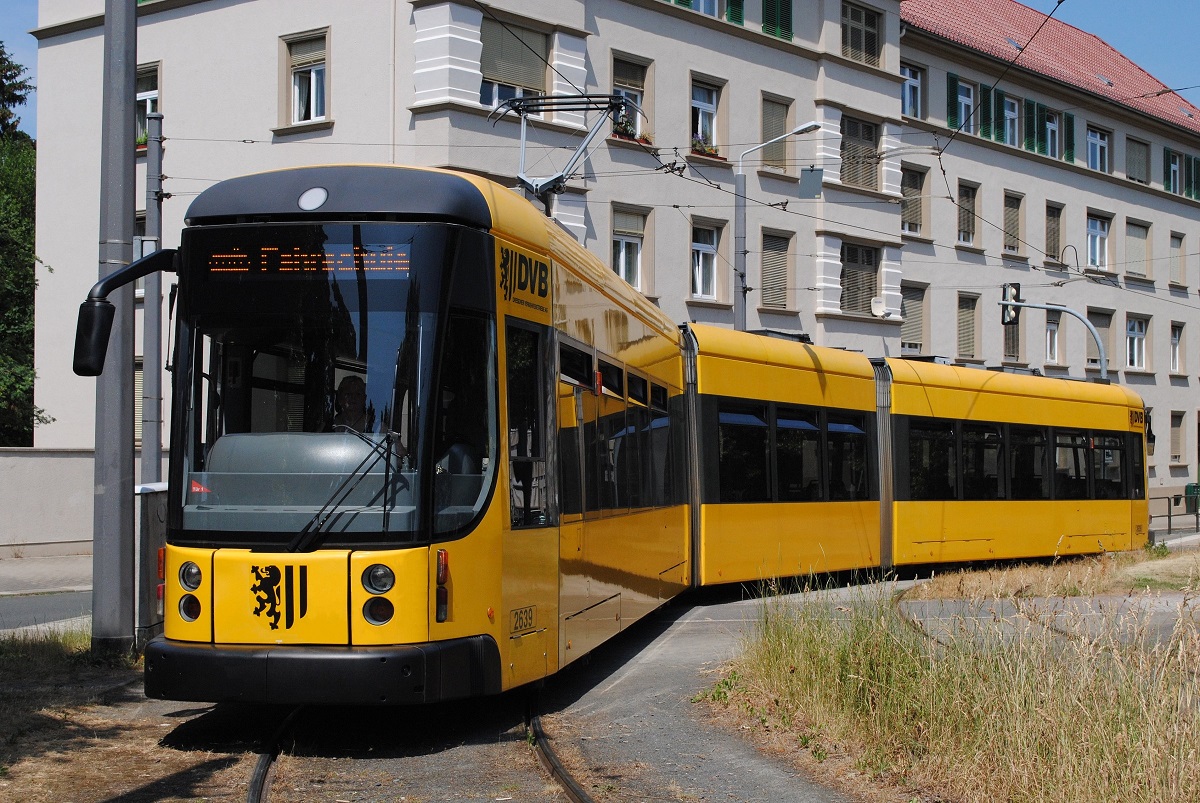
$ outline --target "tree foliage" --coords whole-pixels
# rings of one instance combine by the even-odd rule
[[[34,241],[36,149],[34,141],[14,127],[20,121],[12,112],[12,106],[23,102],[33,85],[22,78],[25,69],[11,61],[0,43],[0,446],[31,446],[34,423],[48,423],[51,419],[33,403],[34,370],[33,365],[34,293],[36,287]]]
[[[11,60],[3,43],[0,41],[0,137],[29,139],[27,135],[17,130],[21,119],[13,110],[25,103],[30,92],[34,90],[34,86],[26,75],[26,68]]]

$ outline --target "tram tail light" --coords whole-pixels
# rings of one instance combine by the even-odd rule
[[[435,616],[437,623],[445,622],[448,617],[448,589],[446,585],[449,575],[449,564],[448,551],[444,549],[438,549],[436,557],[436,580],[435,603]]]
[[[164,616],[164,584],[161,583],[156,586],[157,612],[159,616]]]
[[[165,547],[160,547],[157,551],[157,577],[161,580],[165,580]]]

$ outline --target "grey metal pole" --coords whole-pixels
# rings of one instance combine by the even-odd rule
[[[747,299],[748,289],[746,277],[746,177],[742,170],[742,164],[740,158],[734,177],[735,212],[734,231],[734,270],[735,274],[734,327],[735,331],[746,331],[747,323]]]
[[[145,278],[143,309],[143,336],[142,475],[142,483],[155,483],[161,480],[162,424],[162,274],[154,271]],[[146,206],[146,238],[151,241],[151,250],[161,249],[162,161],[162,113],[149,113],[147,117]]]
[[[117,310],[108,368],[97,380],[94,503],[92,634],[92,653],[114,655],[131,653],[134,642],[134,555],[133,350],[134,337],[133,286],[128,285],[110,296]],[[136,57],[136,0],[106,0],[105,4],[100,199],[99,277],[104,277],[132,262],[135,175],[134,156]]]

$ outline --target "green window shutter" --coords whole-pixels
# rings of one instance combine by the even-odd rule
[[[1169,148],[1164,148],[1163,155],[1163,186],[1165,190],[1170,191],[1171,189],[1171,179],[1170,164],[1172,152]]]
[[[1036,151],[1036,145],[1037,123],[1036,105],[1033,101],[1026,99],[1024,102],[1024,121],[1025,125],[1024,138],[1024,146],[1027,151]]]
[[[1072,164],[1075,160],[1075,134],[1074,115],[1069,113],[1063,113],[1063,151],[1062,158],[1066,161]]]
[[[952,73],[947,73],[947,127],[952,130],[958,129],[960,122],[958,119],[958,76]]]
[[[789,41],[791,40],[793,35],[792,22],[792,0],[778,0],[779,4],[779,37]]]
[[[1004,139],[1005,125],[1005,103],[1006,95],[1002,90],[996,89],[993,94],[993,139],[1002,142]]]
[[[1194,198],[1194,183],[1193,174],[1195,161],[1192,156],[1184,155],[1184,195],[1190,198]]]
[[[1046,108],[1040,104],[1036,105],[1036,149],[1039,154],[1046,155],[1048,151],[1048,146],[1046,132],[1046,127],[1047,119]]]
[[[691,8],[691,0],[675,0],[676,4],[681,6]]]
[[[728,0],[727,5],[727,12],[726,17],[729,22],[741,25],[744,23],[743,0]]]
[[[993,114],[992,97],[992,88],[981,85],[979,89],[980,95],[978,101],[979,127],[978,133],[982,138],[989,139],[992,137]]]

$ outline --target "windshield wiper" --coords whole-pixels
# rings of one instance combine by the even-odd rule
[[[286,552],[307,552],[318,548],[324,535],[329,533],[323,528],[334,516],[345,501],[380,460],[386,459],[384,474],[383,499],[384,530],[386,531],[389,512],[388,495],[391,479],[391,459],[397,434],[390,430],[386,431],[383,441],[379,443],[350,427],[344,427],[345,431],[352,433],[372,449],[354,469],[350,471],[322,506],[286,547]],[[400,480],[406,488],[407,483],[401,474]]]

